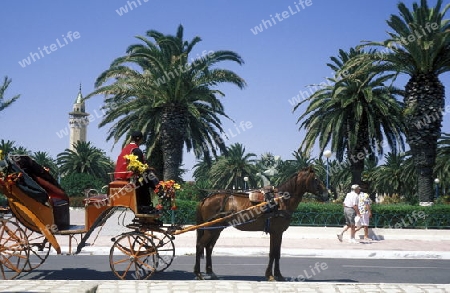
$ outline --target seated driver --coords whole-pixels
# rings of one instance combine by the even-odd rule
[[[136,155],[140,162],[145,163],[144,155],[142,151],[139,147],[143,140],[143,134],[139,131],[134,131],[131,135],[131,141],[122,150],[118,157],[114,174],[115,180],[124,180],[129,181],[133,174],[132,172],[127,170],[128,163],[126,158],[123,157],[130,154]],[[149,170],[143,173],[144,180],[138,180],[136,184],[136,200],[138,212],[140,214],[149,214],[157,212],[153,206],[150,194],[150,188],[153,190],[159,182],[158,178]]]

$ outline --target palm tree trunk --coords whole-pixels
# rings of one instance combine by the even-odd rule
[[[155,175],[159,178],[163,179],[164,162],[162,150],[161,141],[157,140],[155,143],[154,147],[148,155],[148,162],[150,167],[154,169],[155,169]]]
[[[355,152],[357,153],[350,156],[351,168],[352,179],[351,184],[356,184],[361,185],[362,181],[361,179],[363,170],[364,170],[364,160],[362,159],[358,159],[357,154],[361,154],[361,152]]]
[[[415,146],[411,146],[411,151],[416,169],[417,177],[417,189],[419,197],[419,202],[424,203],[433,201],[433,169],[434,163],[436,156],[436,145],[433,146],[431,143],[427,145],[422,145],[421,147]]]
[[[184,125],[186,121],[183,109],[179,109],[179,111],[174,110],[175,105],[171,105],[171,109],[165,109],[162,114],[161,121],[160,136],[164,162],[163,180],[177,180],[179,176],[179,168],[182,162],[182,155],[185,133],[181,130],[185,129]]]
[[[412,157],[415,165],[418,180],[417,185],[418,198],[421,203],[433,201],[433,168],[435,163],[437,151],[437,141],[441,134],[441,129],[443,117],[442,113],[445,105],[445,90],[437,75],[433,73],[427,74],[419,74],[411,77],[405,88],[405,108],[406,138],[411,150]]]
[[[367,124],[368,126],[367,116],[363,115],[360,122],[360,128],[357,135],[357,144],[354,150],[350,152],[350,156],[352,179],[352,184],[356,184],[361,185],[362,183],[362,174],[364,170],[366,156],[370,155],[370,139],[368,135],[368,129]],[[350,145],[347,149],[351,149]]]

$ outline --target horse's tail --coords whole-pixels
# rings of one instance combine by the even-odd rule
[[[198,204],[196,211],[196,224],[198,225],[203,223],[204,221],[201,211],[203,203],[202,201],[200,204]],[[197,229],[196,232],[197,232],[197,236],[196,245],[198,245],[201,238],[203,237],[204,231],[203,229]],[[200,257],[203,258],[204,256],[204,248],[203,248],[200,253]]]

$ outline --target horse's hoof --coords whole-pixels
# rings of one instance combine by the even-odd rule
[[[275,276],[269,276],[268,278],[267,276],[267,281],[273,282],[277,280],[273,277]]]
[[[195,279],[198,280],[204,280],[204,278],[202,274],[200,273],[196,273],[195,276],[196,276]]]
[[[219,280],[219,278],[213,273],[206,273],[204,274],[198,274],[197,276],[199,280]]]

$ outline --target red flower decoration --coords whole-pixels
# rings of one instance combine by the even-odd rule
[[[167,181],[160,181],[158,185],[155,187],[154,192],[158,197],[159,203],[156,207],[159,210],[167,209],[176,210],[177,208],[175,201],[176,195],[176,190],[180,189],[180,185],[178,184],[173,180],[169,180]]]

